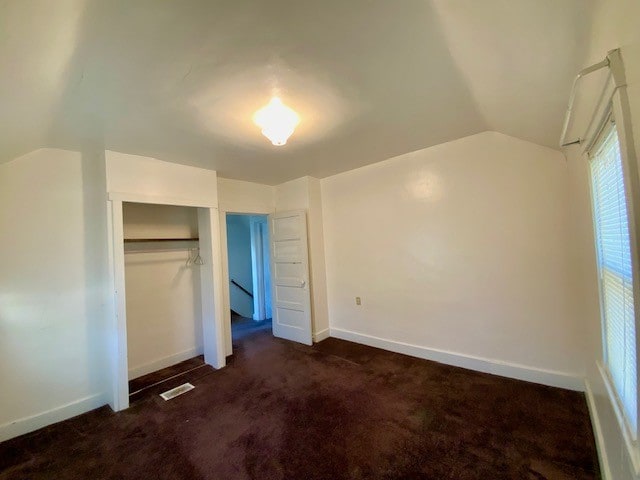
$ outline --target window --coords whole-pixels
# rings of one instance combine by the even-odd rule
[[[598,262],[603,330],[604,363],[619,406],[622,411],[631,434],[634,439],[637,429],[637,405],[636,338],[632,258],[627,203],[628,198],[621,152],[616,128],[613,121],[608,121],[599,141],[591,152],[591,172],[596,244]]]

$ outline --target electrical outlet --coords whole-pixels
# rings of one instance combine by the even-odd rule
[[[355,297],[355,301],[356,305],[361,305],[361,298],[359,297]]]

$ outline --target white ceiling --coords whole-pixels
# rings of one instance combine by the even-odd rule
[[[218,170],[221,176],[273,184],[306,175],[322,177],[485,130],[494,130],[555,148],[573,75],[581,67],[588,44],[590,0],[186,0],[178,2],[151,0],[0,0],[0,163],[42,146],[77,149],[90,145]],[[252,123],[252,113],[267,103],[274,92],[301,115],[301,125],[285,147],[273,147]]]

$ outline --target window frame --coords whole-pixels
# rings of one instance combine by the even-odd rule
[[[609,354],[607,342],[609,323],[605,314],[603,261],[601,257],[601,245],[599,245],[595,207],[595,197],[593,189],[593,175],[591,171],[591,189],[595,244],[595,250],[597,261],[598,273],[601,338],[602,346],[602,356],[601,360],[607,388],[612,401],[615,405],[621,416],[620,420],[633,441],[637,443],[638,433],[638,421],[634,429],[628,417],[621,398],[614,384],[613,377],[609,363]],[[616,122],[612,111],[609,109],[604,121],[596,137],[588,152],[590,164],[595,161],[612,133],[615,132],[619,150],[622,150]],[[623,185],[625,197],[626,216],[630,218],[629,202],[630,204],[629,183],[621,153],[621,160],[623,171]],[[637,326],[638,322],[636,295],[638,280],[633,263],[633,254],[631,254],[632,259],[632,287],[634,298],[634,316]],[[629,241],[632,250],[633,248],[631,226],[629,222]],[[638,411],[638,403],[639,399],[636,392],[636,411]],[[636,353],[638,352],[637,345],[637,331],[636,334]],[[636,363],[636,369],[640,366]]]
[[[629,105],[626,89],[621,88],[616,90],[610,102],[601,114],[599,123],[591,142],[584,151],[590,162],[607,138],[608,126],[612,121],[617,134],[621,157],[631,250],[632,278],[636,335],[636,383],[640,385],[640,266],[638,236],[638,227],[640,223],[640,178],[635,150],[633,133],[631,126]],[[602,355],[597,363],[598,368],[624,438],[628,453],[636,474],[640,474],[640,395],[637,394],[636,405],[638,422],[634,430],[630,425],[618,394],[613,383],[606,360],[606,331],[603,299],[601,261],[596,243],[597,238],[592,178],[589,172],[592,207],[592,223],[594,231],[594,246],[597,263]]]

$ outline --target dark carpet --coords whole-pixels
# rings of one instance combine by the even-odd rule
[[[227,368],[216,371],[205,365],[144,392],[127,411],[114,414],[106,407],[0,444],[0,479],[327,479],[484,479],[599,479],[596,451],[585,400],[582,394],[464,370],[333,339],[309,347],[273,338],[268,330],[259,330],[237,342]],[[157,394],[189,380],[197,388],[165,403]]]
[[[189,373],[189,378],[199,374],[190,372],[205,366],[203,354],[176,364],[158,371],[133,379],[128,382],[131,402],[136,401],[142,397],[148,395],[147,390],[160,384]],[[238,342],[241,342],[245,337],[253,335],[257,332],[262,331],[271,331],[272,327],[272,323],[271,319],[260,321],[255,321],[250,318],[241,316],[232,312],[231,317],[231,322],[233,345],[234,350],[238,345]],[[186,382],[185,377],[171,382],[173,384],[181,384]],[[154,392],[158,390],[166,391],[168,387],[164,385],[154,389]]]
[[[258,331],[272,331],[272,323],[271,319],[260,321],[256,321],[250,318],[241,316],[232,312],[231,317],[232,338],[234,345],[234,349],[238,341],[240,341],[246,337],[252,335]]]
[[[129,381],[130,402],[145,394],[145,390],[179,376],[201,367],[205,366],[203,354],[166,368],[134,379]]]

